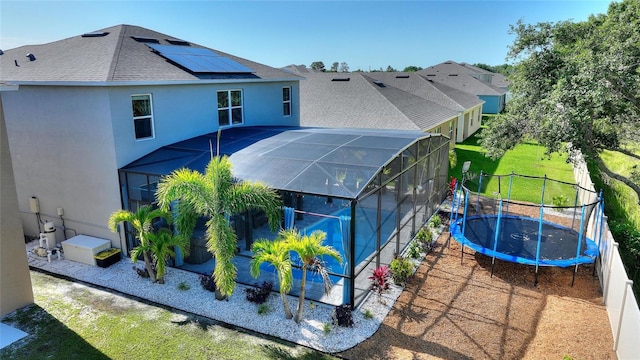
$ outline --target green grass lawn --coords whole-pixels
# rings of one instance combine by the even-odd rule
[[[457,164],[455,168],[450,169],[450,176],[462,179],[461,171],[464,161],[471,161],[470,172],[478,175],[481,171],[486,174],[499,175],[508,175],[512,173],[532,176],[547,177],[552,179],[571,183],[575,183],[572,165],[566,161],[566,155],[553,154],[549,157],[544,156],[545,148],[534,143],[524,143],[507,152],[503,157],[496,161],[484,156],[484,152],[478,143],[478,136],[474,135],[462,143],[456,145]],[[540,203],[542,199],[542,189],[545,188],[544,201],[545,205],[553,203],[553,198],[562,195],[573,202],[575,191],[572,186],[551,181],[537,180],[514,177],[511,196],[512,199],[536,203]],[[494,176],[482,179],[481,193],[491,196],[499,190],[503,198],[508,197],[509,177],[498,178]],[[477,191],[479,182],[472,181],[470,187]]]
[[[330,356],[287,342],[225,327],[209,319],[142,303],[135,300],[32,271],[31,276],[34,292],[35,304],[22,309],[4,318],[3,322],[27,332],[31,336],[0,350],[0,358],[4,360],[15,359],[253,359],[335,359]]]
[[[605,150],[601,153],[600,157],[606,165],[608,169],[616,173],[629,178],[631,174],[632,167],[635,165],[640,166],[640,159],[615,151]]]

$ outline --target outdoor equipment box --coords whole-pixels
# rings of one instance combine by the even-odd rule
[[[79,262],[91,265],[96,266],[96,259],[93,257],[100,252],[111,248],[111,243],[109,240],[83,235],[78,235],[62,242],[62,245],[65,259]]]
[[[97,266],[104,268],[114,264],[120,260],[121,256],[121,250],[116,248],[111,248],[101,252],[94,256]]]

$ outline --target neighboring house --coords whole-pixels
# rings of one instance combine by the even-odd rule
[[[0,58],[0,81],[9,81],[20,86],[20,91],[3,93],[3,103],[16,183],[20,215],[26,236],[36,237],[41,230],[41,220],[51,220],[57,225],[57,242],[78,233],[109,239],[114,247],[122,247],[120,235],[109,232],[107,220],[112,212],[122,208],[119,168],[166,145],[216,131],[221,128],[268,125],[299,126],[299,76],[137,26],[119,25],[45,44],[25,46],[4,51]],[[32,213],[28,203],[33,196],[40,200],[40,213]]]
[[[432,132],[442,133],[454,140],[451,144],[452,146],[457,142],[463,141],[480,129],[482,117],[481,115],[484,102],[476,96],[439,83],[428,80],[427,78],[415,73],[387,72],[373,72],[368,75],[384,83],[412,94],[424,99],[446,107],[458,112],[457,121],[444,124],[432,130]]]
[[[7,84],[0,82],[0,180],[2,185],[0,189],[0,209],[1,213],[0,234],[0,289],[0,317],[24,306],[31,304],[34,300],[26,254],[23,240],[24,236],[22,224],[18,215],[18,202],[12,165],[11,155],[8,144],[3,107],[3,98],[5,93],[18,91],[18,86]]]
[[[310,73],[304,75],[305,79],[300,84],[300,111],[301,125],[308,126],[385,129],[410,130],[418,130],[428,132],[435,132],[440,127],[457,119],[458,112],[446,107],[386,84],[367,73]]]
[[[284,69],[305,77],[300,86],[301,108],[301,124],[305,126],[415,130],[434,133],[442,133],[460,143],[480,128],[483,101],[475,96],[441,84],[434,83],[415,73],[381,72],[361,73],[339,73],[317,72],[292,65]]]
[[[469,74],[479,79],[479,80],[487,82],[504,90],[508,92],[510,81],[502,74],[493,72],[480,68],[464,62],[459,64],[469,69]]]
[[[490,79],[492,75],[479,73],[467,67],[452,61],[447,61],[416,72],[424,76],[428,79],[477,96],[486,103],[483,106],[483,113],[488,114],[496,114],[503,111],[506,103],[506,90],[492,84]]]

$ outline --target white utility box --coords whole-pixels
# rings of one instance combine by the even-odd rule
[[[96,266],[96,261],[94,256],[100,252],[111,248],[111,243],[109,240],[83,235],[78,235],[62,242],[64,257],[66,259]]]

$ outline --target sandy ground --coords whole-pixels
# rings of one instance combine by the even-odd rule
[[[573,268],[540,268],[538,287],[534,286],[535,267],[497,261],[491,278],[491,259],[466,247],[461,263],[461,246],[452,239],[448,245],[448,231],[439,236],[437,250],[427,256],[379,329],[370,339],[339,355],[349,359],[562,359],[566,354],[574,359],[616,359],[610,327],[598,280],[593,274],[593,266],[579,266],[574,284],[571,288]]]

